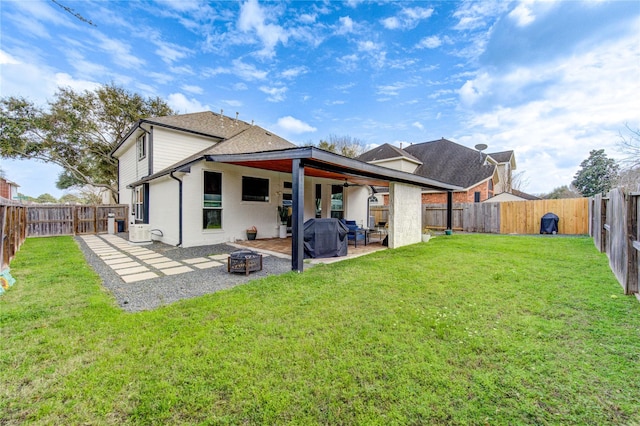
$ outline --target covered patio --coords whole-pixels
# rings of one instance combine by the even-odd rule
[[[237,241],[234,245],[245,247],[270,254],[284,257],[291,258],[292,254],[292,237],[286,238],[272,238]],[[306,259],[310,263],[331,263],[338,261],[361,256],[367,254],[386,249],[387,247],[382,245],[382,240],[374,237],[368,241],[367,245],[360,243],[356,246],[352,244],[348,244],[348,255],[341,257],[311,259]]]
[[[302,272],[304,260],[304,237],[303,233],[305,190],[305,176],[330,179],[352,185],[390,187],[390,212],[388,232],[389,249],[419,242],[421,231],[421,190],[424,188],[447,192],[447,226],[450,230],[452,223],[452,192],[461,188],[402,171],[371,164],[312,147],[301,147],[289,149],[248,153],[209,155],[204,156],[205,161],[224,163],[292,174],[292,221],[291,254],[292,270]]]

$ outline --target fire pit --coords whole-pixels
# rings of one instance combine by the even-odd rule
[[[237,272],[241,272],[247,275],[251,272],[262,270],[262,254],[249,250],[238,250],[231,253],[228,258],[228,273]]]

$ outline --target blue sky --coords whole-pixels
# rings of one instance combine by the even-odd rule
[[[370,145],[419,143],[444,137],[469,147],[485,142],[489,152],[515,150],[518,172],[524,172],[525,192],[544,193],[562,185],[568,185],[590,150],[604,148],[609,156],[620,157],[616,146],[625,127],[640,128],[640,1],[515,1],[429,2],[299,1],[259,3],[255,0],[214,2],[186,1],[57,1],[94,23],[94,27],[74,17],[52,1],[24,0],[0,2],[0,88],[2,96],[22,96],[44,105],[60,85],[84,91],[111,82],[146,96],[160,96],[181,113],[210,110],[254,122],[300,145],[346,134]],[[9,179],[21,184],[21,192],[34,197],[46,191],[58,197],[63,193],[54,187],[58,168],[31,161],[21,162],[2,159],[0,165]]]

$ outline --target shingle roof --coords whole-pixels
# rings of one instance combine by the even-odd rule
[[[486,155],[479,152],[443,138],[439,140],[415,144],[409,146],[403,149],[423,162],[413,173],[432,179],[467,188],[487,179],[493,175],[496,166],[485,164]]]
[[[499,163],[505,163],[510,161],[512,157],[514,152],[511,150],[507,151],[503,151],[503,152],[492,153],[488,154],[488,155]]]
[[[512,194],[525,199],[528,200],[541,200],[541,198],[537,196],[530,194],[514,189],[512,190]]]
[[[232,154],[269,151],[296,147],[296,145],[258,126],[254,125],[235,135],[217,144],[202,154]]]
[[[419,159],[402,149],[386,143],[364,153],[357,158],[358,160],[366,162],[373,162],[386,159],[396,158],[403,157],[416,162],[421,163]]]
[[[143,120],[150,123],[156,123],[185,130],[204,134],[224,139],[228,139],[249,128],[251,124],[209,111],[204,112],[158,117]]]
[[[152,175],[161,175],[170,170],[174,170],[203,158],[207,155],[224,154],[235,154],[261,152],[286,149],[296,147],[296,145],[270,132],[259,126],[246,123],[240,120],[236,120],[210,112],[198,113],[154,118],[147,120],[148,122],[159,123],[173,128],[207,134],[218,137],[223,133],[230,136],[219,142],[213,141],[211,146],[180,161]]]

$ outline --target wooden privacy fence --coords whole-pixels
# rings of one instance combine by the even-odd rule
[[[22,205],[13,203],[9,201],[0,201],[0,226],[1,234],[0,255],[1,263],[0,271],[4,271],[9,265],[15,254],[19,249],[26,237],[26,208]]]
[[[101,205],[97,206],[77,205],[28,205],[27,210],[27,237],[107,233],[108,214],[113,212],[116,221],[125,222],[120,226],[124,227],[123,231],[127,231],[128,205]]]
[[[540,230],[540,220],[544,214],[551,212],[559,216],[558,229],[558,234],[581,235],[587,235],[589,231],[589,198],[574,198],[570,199],[537,200],[533,201],[514,201],[501,203],[500,234],[538,234]]]
[[[589,200],[585,198],[570,199],[523,201],[518,201],[494,203],[453,203],[453,230],[472,232],[510,234],[538,234],[540,230],[540,221],[543,215],[550,212],[555,214],[559,217],[558,234],[586,235],[589,231]],[[446,204],[422,204],[422,227],[437,230],[446,229]],[[388,205],[379,207],[371,207],[370,211],[376,223],[388,221]]]
[[[625,294],[639,293],[639,264],[640,236],[638,232],[640,215],[638,201],[640,193],[634,192],[626,194],[622,189],[617,188],[604,195],[600,194],[590,199],[589,208],[589,233],[593,237],[595,246],[602,252],[606,253],[609,260],[610,267],[623,288]]]

